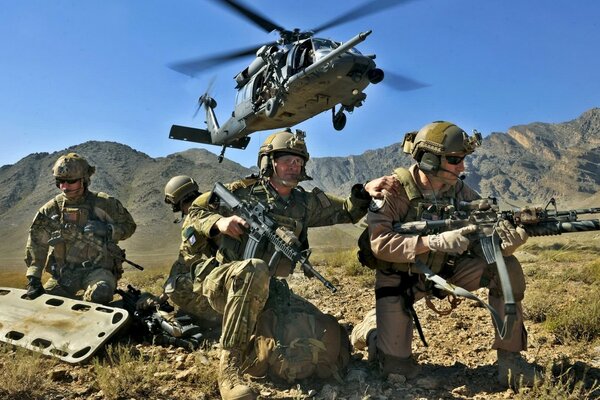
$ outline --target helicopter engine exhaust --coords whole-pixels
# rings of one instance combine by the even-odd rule
[[[373,70],[368,71],[367,76],[370,82],[370,83],[375,84],[380,83],[384,78],[384,71],[378,68],[371,69]]]

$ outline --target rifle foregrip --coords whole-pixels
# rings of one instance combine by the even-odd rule
[[[534,225],[525,225],[524,227],[529,236],[542,236],[559,235],[563,233],[570,233],[600,230],[600,220],[581,220],[583,221],[564,222],[558,221],[544,222]]]

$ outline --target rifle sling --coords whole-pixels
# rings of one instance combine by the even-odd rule
[[[476,301],[486,308],[490,313],[497,331],[501,339],[509,339],[512,333],[512,328],[516,318],[516,309],[512,292],[510,281],[508,281],[508,289],[502,281],[503,292],[510,291],[509,299],[505,297],[505,316],[503,320],[495,309],[491,306],[469,291],[459,286],[450,283],[440,276],[434,273],[426,264],[421,261],[417,260],[414,265],[417,270],[421,273],[429,280],[433,282],[437,288],[458,296],[464,297]],[[507,278],[506,266],[502,257],[502,265]],[[503,269],[498,265],[498,270]],[[503,274],[499,272],[501,279]]]

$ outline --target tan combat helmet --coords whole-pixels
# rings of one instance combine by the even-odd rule
[[[299,156],[304,159],[305,164],[302,168],[301,176],[299,181],[312,179],[306,173],[306,163],[309,159],[309,154],[304,139],[306,134],[302,131],[298,130],[293,134],[289,129],[283,131],[277,132],[268,136],[259,149],[257,164],[260,171],[260,176],[268,177],[273,174],[273,161],[278,155],[285,154],[291,154]]]
[[[481,145],[482,138],[480,133],[475,130],[473,136],[469,136],[465,131],[453,123],[445,121],[436,121],[423,127],[417,132],[410,132],[406,134],[403,142],[404,152],[412,155],[415,160],[420,163],[421,169],[427,172],[438,170],[440,163],[440,156],[451,154],[460,153],[470,154],[474,152],[476,147]]]
[[[190,177],[185,175],[180,175],[171,178],[166,185],[164,190],[165,192],[165,203],[170,204],[172,207],[173,212],[181,211],[181,205],[186,201],[192,201],[200,195],[198,184]]]
[[[89,185],[91,176],[95,173],[95,167],[90,165],[85,158],[76,153],[68,153],[68,154],[60,156],[54,165],[52,169],[55,179],[61,179],[72,180],[83,179],[85,188]]]

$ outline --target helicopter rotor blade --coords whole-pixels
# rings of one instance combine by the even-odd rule
[[[243,5],[233,0],[213,0],[234,10],[264,30],[268,33],[275,31],[284,31],[285,29],[272,21]]]
[[[409,91],[416,90],[430,86],[429,84],[417,81],[402,75],[385,71],[384,74],[384,78],[382,82],[383,83],[392,88],[399,91]]]
[[[200,72],[230,61],[240,58],[255,55],[256,52],[262,45],[255,45],[255,46],[226,53],[214,55],[215,56],[195,58],[166,65],[171,69],[175,71],[191,77],[195,76]],[[264,45],[272,45],[277,43],[273,42]]]
[[[317,33],[326,29],[364,17],[368,15],[382,11],[389,8],[405,4],[415,0],[373,0],[358,6],[350,11],[331,20],[310,31]]]

